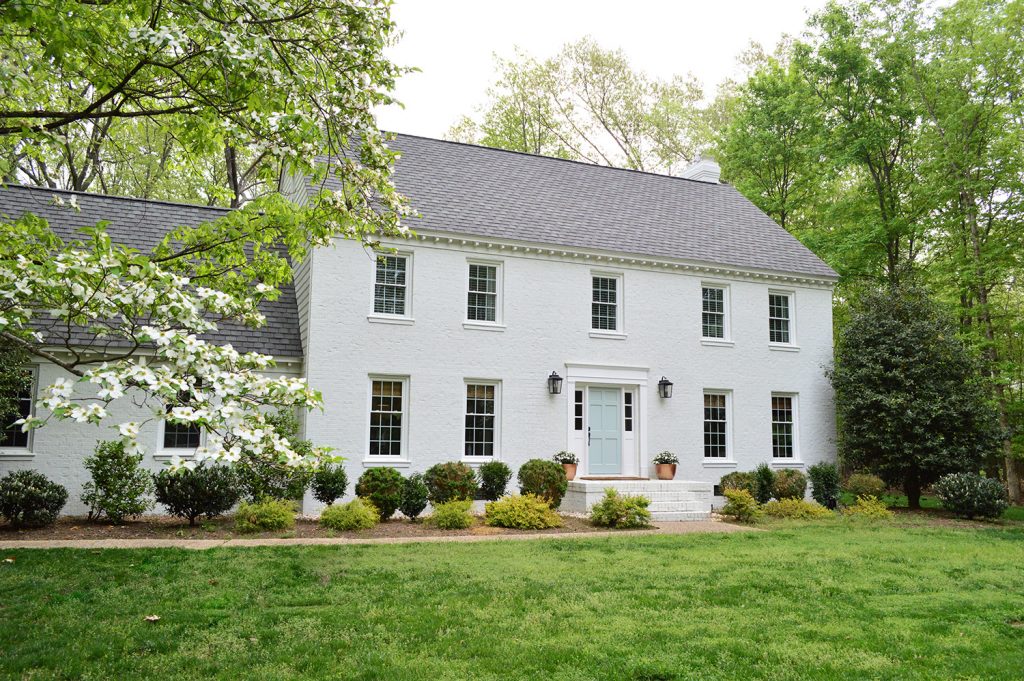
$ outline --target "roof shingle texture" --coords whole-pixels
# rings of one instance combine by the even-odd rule
[[[479,236],[548,245],[592,249],[829,278],[837,277],[834,271],[730,185],[703,182],[400,134],[389,146],[402,153],[395,167],[395,185],[422,217],[409,223],[414,230]]]
[[[44,188],[11,185],[0,188],[0,216],[14,220],[29,212],[47,220],[53,230],[61,239],[82,238],[79,228],[94,225],[100,221],[108,221],[107,231],[115,242],[145,252],[155,247],[164,236],[178,226],[199,224],[211,221],[225,214],[225,209],[76,192],[69,192]],[[280,357],[302,357],[295,293],[292,285],[282,287],[281,296],[275,301],[266,301],[259,307],[267,319],[267,324],[259,329],[250,329],[241,324],[221,323],[218,332],[210,337],[221,343],[229,343],[241,351],[255,351]],[[80,210],[55,205],[53,199],[56,194],[67,201],[74,195]]]

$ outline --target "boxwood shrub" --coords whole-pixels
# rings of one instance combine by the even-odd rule
[[[380,515],[379,511],[367,500],[359,497],[345,504],[331,505],[322,511],[319,521],[320,525],[331,530],[344,531],[369,529],[377,525]]]
[[[996,518],[1002,515],[1008,505],[1005,488],[999,480],[971,473],[955,473],[943,476],[934,484],[934,489],[945,509],[962,518]]]
[[[188,519],[190,525],[194,526],[197,518],[201,516],[212,518],[228,511],[239,501],[241,494],[237,476],[232,468],[203,461],[192,470],[185,468],[175,471],[164,469],[153,476],[156,500],[165,507],[171,515]]]
[[[414,474],[405,480],[403,485],[402,498],[399,508],[403,515],[410,519],[416,519],[426,507],[428,502],[428,490],[423,480],[423,474]]]
[[[485,511],[485,521],[487,525],[507,528],[528,530],[558,527],[562,525],[562,519],[550,506],[546,499],[528,493],[527,495],[512,495],[486,504]]]
[[[500,499],[506,492],[507,484],[511,478],[513,472],[505,463],[498,461],[490,461],[480,466],[478,470],[479,486],[482,498],[492,501]]]
[[[776,472],[774,476],[774,481],[772,489],[772,496],[779,500],[786,499],[802,499],[805,497],[807,482],[806,476],[800,471],[792,469],[783,469]]]
[[[313,497],[321,503],[329,505],[345,495],[348,482],[347,473],[342,465],[324,464],[317,468],[313,474],[310,486]]]
[[[811,493],[813,499],[826,508],[834,509],[838,501],[840,490],[840,477],[838,468],[835,464],[827,462],[821,462],[810,467],[808,472],[812,488]]]
[[[734,471],[723,476],[720,481],[720,486],[723,491],[729,489],[742,489],[748,491],[753,497],[757,488],[757,481],[752,471]]]
[[[429,500],[432,505],[441,504],[456,500],[472,500],[476,496],[477,490],[476,474],[472,468],[466,464],[459,462],[438,463],[428,469],[424,475],[424,481],[427,487]]]
[[[404,478],[396,469],[386,467],[368,468],[360,478],[355,489],[357,495],[369,501],[379,512],[381,520],[386,520],[391,517],[401,504],[404,485]]]
[[[55,521],[67,500],[68,492],[62,485],[51,481],[42,474],[34,470],[9,471],[0,481],[0,515],[14,526],[49,525]]]
[[[769,501],[773,496],[775,489],[775,480],[776,474],[767,463],[761,463],[753,473],[755,484],[752,493],[755,499],[759,504],[763,504]]]
[[[886,484],[882,479],[874,475],[861,473],[857,473],[850,476],[843,487],[844,490],[856,498],[863,496],[880,497],[886,492]]]
[[[559,464],[552,461],[541,459],[531,459],[524,463],[520,468],[517,476],[521,494],[533,494],[543,498],[549,502],[552,508],[558,508],[567,489],[567,480],[564,468]]]

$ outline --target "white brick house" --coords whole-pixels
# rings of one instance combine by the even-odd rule
[[[303,374],[324,394],[326,409],[305,418],[305,436],[346,456],[350,480],[372,466],[395,466],[407,474],[443,461],[506,461],[514,470],[525,460],[568,449],[581,456],[581,477],[653,478],[652,457],[665,449],[681,458],[676,480],[703,484],[676,487],[699,492],[686,510],[707,513],[711,486],[729,471],[751,469],[760,463],[799,468],[835,458],[833,394],[823,372],[832,360],[832,270],[719,178],[713,162],[700,162],[680,179],[409,136],[397,136],[396,183],[422,217],[412,222],[415,238],[385,244],[396,249],[376,258],[348,240],[315,252],[299,269],[294,286],[270,313],[270,330],[256,338],[237,331],[235,345],[274,352],[285,371]],[[91,449],[94,433],[59,423],[34,433],[28,446],[0,448],[0,470],[33,466],[68,486],[73,502],[86,476],[79,463]],[[78,202],[97,215],[123,202],[127,222],[142,209],[180,222],[201,219],[174,205],[81,195]],[[25,202],[11,199],[43,190],[0,189],[0,214],[25,211]],[[291,180],[283,188],[298,199],[315,189]],[[165,434],[152,432],[156,456],[167,454]],[[563,379],[560,393],[552,394],[548,379],[553,372]],[[671,398],[658,395],[662,377],[673,384]],[[44,366],[38,380],[51,381]]]

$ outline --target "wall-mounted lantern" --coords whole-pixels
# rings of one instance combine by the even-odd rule
[[[556,371],[552,371],[547,380],[548,388],[550,394],[555,395],[560,394],[562,390],[563,378],[558,375]]]
[[[671,398],[673,393],[673,383],[663,376],[658,384],[658,393],[661,398]]]

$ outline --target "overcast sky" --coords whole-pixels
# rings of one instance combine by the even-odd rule
[[[486,0],[396,0],[392,14],[404,36],[389,54],[396,63],[422,69],[400,80],[395,94],[406,108],[390,107],[377,112],[381,129],[440,138],[462,114],[472,114],[485,100],[485,92],[494,77],[492,54],[510,57],[517,45],[539,59],[553,55],[565,44],[590,34],[604,48],[623,48],[634,68],[663,79],[690,71],[704,84],[706,93],[713,92],[714,85],[737,72],[735,57],[753,40],[771,48],[783,34],[800,34],[809,10],[818,10],[826,0],[617,0],[516,0],[504,4]]]

